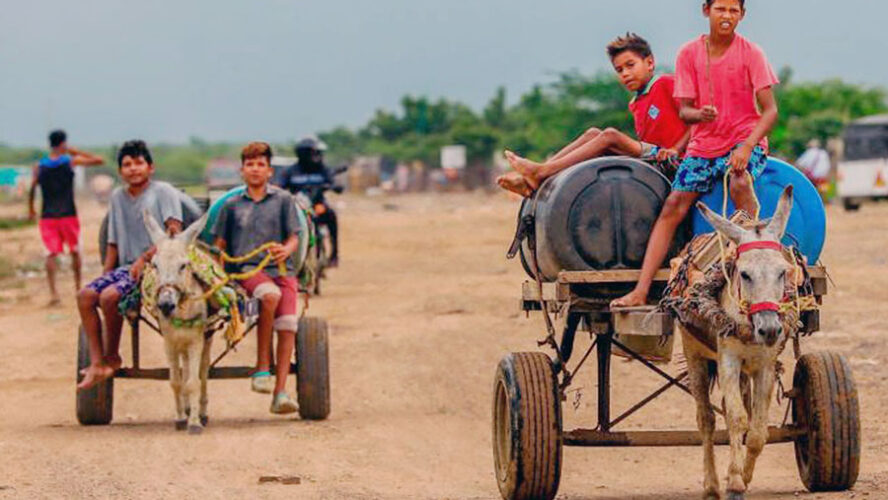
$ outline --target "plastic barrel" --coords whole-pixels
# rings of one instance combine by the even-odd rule
[[[795,246],[805,256],[810,264],[817,263],[825,242],[826,226],[826,213],[819,193],[810,181],[795,167],[777,158],[769,158],[766,168],[755,184],[755,191],[761,206],[760,218],[764,219],[773,216],[779,198],[786,186],[792,184],[794,188],[793,207],[783,241],[784,245]],[[721,215],[724,194],[723,183],[719,182],[714,190],[700,200]],[[695,235],[714,231],[696,208],[692,211],[692,227]],[[728,215],[734,212],[734,206],[729,197],[728,204]]]
[[[547,180],[538,192],[535,200],[530,200],[522,206],[525,213],[535,210],[536,245],[541,278],[547,281],[554,281],[561,270],[573,271],[623,269],[636,269],[641,267],[651,230],[670,191],[670,182],[661,173],[642,161],[626,157],[607,157],[591,160],[574,166]],[[676,235],[669,255],[673,255],[688,242],[687,231],[681,229]],[[527,264],[531,260],[526,241],[522,248],[522,258]]]

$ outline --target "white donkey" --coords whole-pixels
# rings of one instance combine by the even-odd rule
[[[724,312],[740,327],[735,335],[719,335],[713,332],[693,331],[676,323],[682,336],[690,377],[690,386],[696,400],[698,425],[702,435],[704,458],[704,499],[720,499],[719,485],[714,458],[713,439],[715,416],[710,403],[711,364],[716,361],[719,384],[724,395],[725,415],[730,443],[730,462],[727,479],[727,495],[730,500],[742,499],[753,475],[755,463],[768,439],[768,414],[775,387],[777,358],[785,347],[788,336],[780,310],[794,267],[784,256],[780,245],[792,207],[792,186],[788,186],[781,196],[774,217],[767,223],[748,230],[714,213],[702,204],[697,204],[704,216],[717,231],[738,245],[738,255],[726,285],[721,291],[719,303]],[[751,404],[743,398],[751,393]]]
[[[150,264],[150,270],[156,277],[155,286],[148,290],[144,279],[142,286],[143,297],[153,292],[155,296],[148,300],[156,305],[156,311],[150,311],[156,316],[163,338],[170,371],[170,381],[174,394],[176,409],[176,430],[188,430],[189,434],[200,434],[207,421],[207,380],[211,339],[205,338],[204,331],[207,318],[207,302],[200,297],[205,293],[191,269],[191,262],[188,257],[188,247],[194,243],[206,224],[207,218],[206,214],[181,233],[173,237],[168,236],[157,221],[146,211],[143,215],[150,237],[157,250]]]

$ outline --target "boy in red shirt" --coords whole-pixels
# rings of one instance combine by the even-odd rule
[[[761,174],[767,161],[768,147],[767,135],[776,123],[778,112],[773,88],[779,81],[761,48],[736,33],[736,28],[745,15],[745,0],[705,0],[703,12],[710,22],[710,33],[689,42],[681,48],[677,57],[675,95],[681,104],[680,117],[692,126],[687,155],[678,169],[673,185],[673,191],[667,199],[651,234],[638,284],[630,294],[612,302],[612,307],[627,307],[645,304],[653,278],[664,259],[676,229],[700,196],[711,191],[730,169],[730,194],[737,208],[754,213],[754,198],[750,178],[755,179]]]
[[[593,127],[560,151],[545,163],[541,164],[526,160],[508,150],[504,153],[515,171],[497,179],[498,184],[505,189],[528,196],[547,178],[571,166],[586,160],[606,155],[623,155],[661,162],[682,155],[690,137],[687,125],[679,118],[679,105],[673,98],[674,80],[673,75],[655,75],[655,60],[648,42],[634,33],[628,33],[610,43],[606,49],[623,86],[636,94],[628,106],[634,117],[637,140],[611,127],[603,131]]]

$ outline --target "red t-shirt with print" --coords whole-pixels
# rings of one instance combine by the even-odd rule
[[[641,141],[653,144],[662,148],[671,148],[679,142],[688,130],[688,126],[682,121],[679,115],[679,105],[673,96],[675,83],[675,76],[667,74],[654,77],[643,90],[638,93],[629,104],[629,108],[633,115],[637,137]]]

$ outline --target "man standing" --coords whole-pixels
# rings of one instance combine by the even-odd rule
[[[829,153],[821,147],[821,142],[817,139],[813,139],[807,144],[807,149],[797,161],[798,167],[815,186],[818,190],[825,201],[827,192],[829,187],[829,178],[831,167],[831,163]]]
[[[74,201],[74,166],[92,166],[104,164],[104,160],[100,156],[78,150],[67,145],[65,131],[55,130],[49,134],[50,153],[42,158],[33,168],[32,182],[29,194],[29,216],[31,220],[36,218],[34,203],[36,188],[40,185],[42,201],[39,229],[47,254],[45,263],[51,298],[49,306],[59,305],[60,301],[56,287],[55,278],[58,266],[57,256],[63,252],[63,247],[67,246],[72,259],[72,269],[75,281],[75,291],[81,288],[81,261],[79,251],[80,228]]]

